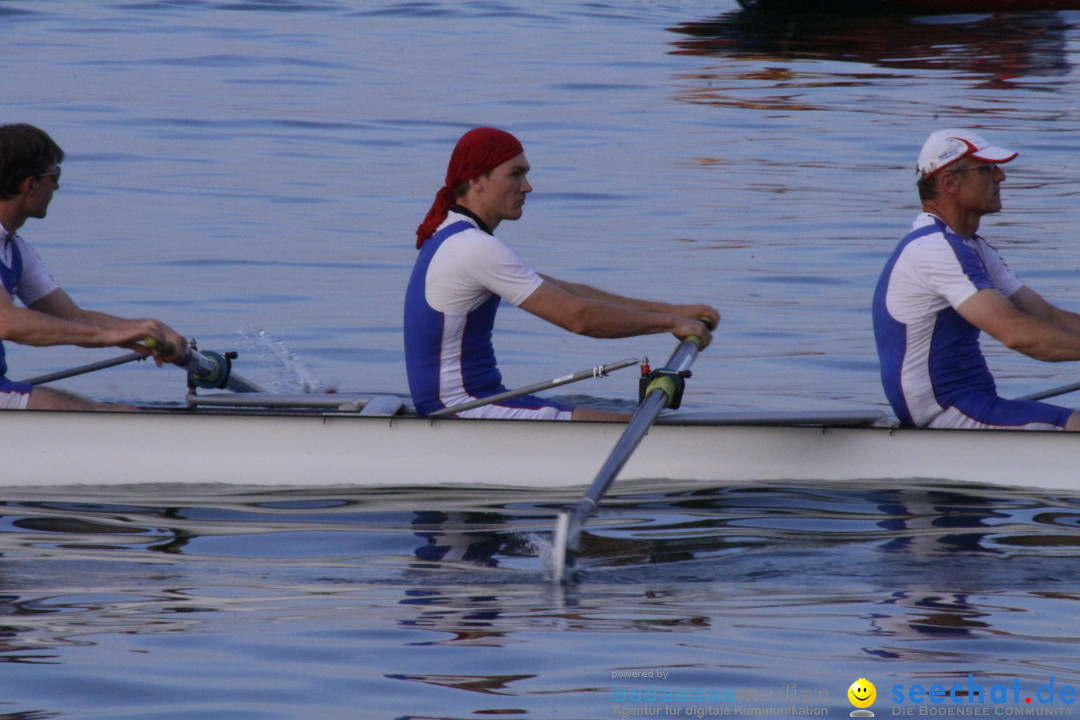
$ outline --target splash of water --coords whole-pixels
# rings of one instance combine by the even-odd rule
[[[270,364],[274,375],[273,392],[286,394],[299,393],[319,393],[327,391],[294,353],[280,341],[274,339],[264,330],[241,329],[240,333],[247,343],[255,348],[263,359]]]
[[[534,533],[528,533],[524,536],[530,550],[534,552],[540,560],[545,576],[550,580],[556,583],[561,582],[563,573],[560,562],[557,557],[557,553],[562,551],[557,546],[553,538]]]

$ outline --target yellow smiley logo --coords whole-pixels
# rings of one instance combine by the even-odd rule
[[[866,708],[872,705],[876,698],[876,688],[871,682],[864,678],[860,678],[849,687],[847,694],[850,702],[857,708]]]

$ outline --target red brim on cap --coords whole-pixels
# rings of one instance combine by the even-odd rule
[[[979,151],[969,153],[967,156],[985,162],[998,164],[1010,162],[1018,156],[1018,153],[991,146]]]

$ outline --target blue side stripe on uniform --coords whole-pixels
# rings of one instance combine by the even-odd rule
[[[872,306],[872,318],[880,366],[880,372],[884,393],[902,425],[915,425],[905,399],[901,382],[902,363],[906,355],[907,345],[906,325],[894,319],[888,311],[886,301],[888,286],[893,270],[904,249],[913,241],[940,231],[936,225],[929,225],[911,232],[901,240],[884,267],[876,286]]]
[[[12,253],[12,267],[8,267],[0,261],[0,280],[8,294],[14,296],[16,287],[21,279],[23,267],[21,253],[13,238],[10,240]],[[2,341],[0,341],[0,377],[7,375],[6,352]],[[29,387],[18,383],[11,384],[20,388]]]

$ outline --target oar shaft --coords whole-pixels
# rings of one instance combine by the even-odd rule
[[[699,350],[700,339],[694,336],[682,341],[670,358],[667,368],[680,372],[688,371],[693,364],[698,354]]]
[[[650,391],[642,402],[586,493],[575,507],[568,528],[566,546],[567,550],[576,551],[583,524],[596,508],[600,500],[615,479],[662,410],[668,406],[670,396],[663,388],[657,388]],[[688,371],[697,357],[699,338],[693,337],[681,342],[669,360],[666,369],[679,373]],[[557,547],[556,552],[563,551]]]
[[[574,508],[567,535],[567,548],[573,551],[578,550],[578,542],[585,522],[597,508],[600,500],[612,484],[659,414],[667,405],[667,394],[662,390],[657,389],[652,391],[641,404],[586,493]]]
[[[236,392],[251,393],[266,392],[259,386],[233,374],[231,370],[231,363],[223,356],[213,353],[205,355],[188,346],[186,359],[175,364],[188,370],[190,376],[195,377],[197,381],[217,380],[224,374],[224,386]],[[148,338],[143,342],[149,347],[167,357],[173,355],[177,350],[172,343],[162,343],[152,338]]]
[[[35,386],[58,380],[64,379],[131,362],[145,359],[146,356],[136,352],[131,353],[105,360],[99,361],[81,366],[38,376],[21,381],[21,382]]]
[[[254,393],[262,393],[266,392],[262,387],[235,374],[228,368],[222,367],[221,363],[197,351],[189,349],[188,359],[179,365],[186,368],[191,373],[201,376],[209,376],[221,372],[228,372],[225,387],[235,392]]]

